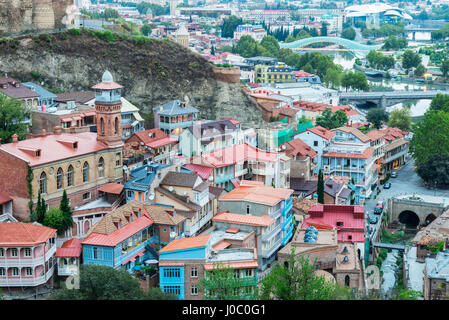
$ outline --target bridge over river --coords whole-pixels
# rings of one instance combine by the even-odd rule
[[[375,104],[380,107],[385,108],[406,101],[410,100],[431,99],[437,95],[438,93],[449,94],[449,89],[448,91],[440,90],[416,91],[402,91],[399,90],[395,91],[378,91],[372,92],[360,91],[340,92],[340,101],[353,102],[360,102],[365,103],[369,102]]]

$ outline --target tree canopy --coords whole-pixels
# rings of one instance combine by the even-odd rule
[[[410,108],[405,107],[401,109],[396,109],[390,112],[390,114],[388,124],[389,127],[393,127],[398,128],[404,131],[410,131],[411,129],[412,120],[411,116],[411,112]]]
[[[387,122],[389,118],[389,114],[382,108],[371,108],[368,112],[366,116],[367,121],[372,123],[376,129],[380,129],[382,125],[382,124]]]
[[[161,292],[160,289],[152,290],[145,292],[141,289],[139,281],[125,270],[116,270],[111,267],[98,265],[89,264],[87,265],[81,265],[80,270],[79,289],[73,290],[65,288],[50,297],[50,299],[61,300],[138,300],[145,299],[172,300],[178,299],[174,295]]]
[[[345,112],[338,110],[334,113],[333,114],[330,108],[326,108],[322,113],[321,115],[317,117],[316,122],[316,126],[321,126],[330,130],[336,128],[343,126],[347,123],[348,119]]]
[[[8,143],[12,141],[12,135],[17,133],[19,141],[20,140],[24,139],[27,132],[27,123],[23,122],[30,116],[30,112],[29,108],[22,106],[21,102],[17,99],[8,97],[4,95],[0,94],[0,137],[2,143]]]
[[[415,67],[417,67],[421,62],[421,56],[417,53],[416,53],[411,50],[405,50],[403,55],[402,58],[402,65],[404,69],[409,69]]]
[[[349,27],[342,29],[341,37],[346,39],[353,40],[354,40],[356,36],[356,32],[354,28],[350,27]]]
[[[239,18],[234,15],[232,15],[227,18],[223,20],[223,24],[221,26],[221,36],[225,38],[233,38],[235,29],[237,28],[237,26],[243,23],[243,20]]]
[[[369,85],[365,74],[360,72],[356,72],[348,71],[343,76],[341,82],[341,84],[346,90],[350,88],[354,90],[367,90],[369,89]]]

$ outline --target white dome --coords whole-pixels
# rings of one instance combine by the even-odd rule
[[[111,73],[110,72],[106,70],[103,75],[102,78],[102,82],[113,82],[113,78]]]

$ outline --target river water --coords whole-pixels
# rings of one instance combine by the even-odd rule
[[[383,281],[381,285],[382,292],[388,297],[391,293],[391,292],[395,285],[397,280],[396,277],[396,273],[398,272],[398,268],[396,264],[397,259],[399,256],[398,250],[391,250],[387,255],[386,259],[383,262],[381,268]]]

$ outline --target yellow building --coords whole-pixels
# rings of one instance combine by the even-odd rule
[[[267,84],[274,83],[280,83],[293,82],[295,81],[293,75],[292,68],[286,65],[281,64],[276,66],[260,65],[255,65],[255,83],[263,83]]]

